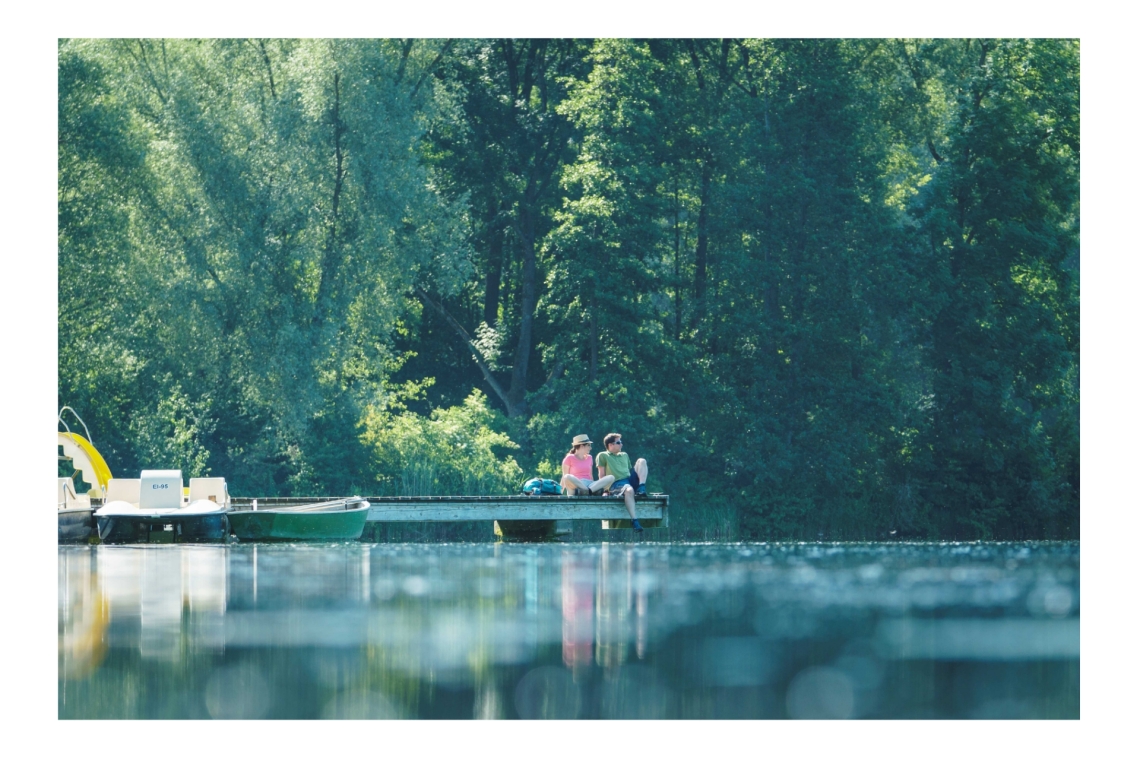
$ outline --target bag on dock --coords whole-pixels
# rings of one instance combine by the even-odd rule
[[[532,478],[524,483],[521,490],[523,494],[532,495],[560,495],[562,490],[559,484],[552,480],[539,478]]]

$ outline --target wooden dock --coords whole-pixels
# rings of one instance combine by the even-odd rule
[[[508,496],[363,496],[371,503],[368,522],[419,522],[494,521],[499,535],[512,533],[512,527],[526,532],[553,527],[555,521],[580,520],[600,520],[604,529],[630,528],[630,522],[622,498],[595,496],[543,496],[512,495]],[[645,528],[668,528],[669,495],[654,493],[636,500],[636,509],[639,521]],[[315,496],[311,497],[260,497],[256,499],[259,509],[288,506],[332,500],[343,497]],[[251,509],[254,499],[233,497],[230,502],[235,509]]]

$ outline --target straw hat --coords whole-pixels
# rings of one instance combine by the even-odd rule
[[[574,436],[572,443],[572,448],[576,447],[576,446],[589,443],[592,444],[593,442],[589,440],[588,435],[584,434]]]

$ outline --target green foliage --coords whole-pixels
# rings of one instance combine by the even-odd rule
[[[361,441],[373,451],[375,478],[368,493],[403,495],[487,495],[515,493],[523,479],[523,471],[509,452],[519,447],[504,433],[505,419],[501,413],[490,408],[485,395],[476,390],[459,406],[436,409],[427,417],[402,409],[400,404],[370,408],[363,417]]]
[[[176,461],[185,469],[227,476],[238,494],[514,492],[523,476],[556,477],[570,436],[622,432],[631,455],[649,460],[651,488],[671,493],[679,536],[764,538],[1051,537],[1079,536],[1079,42],[1069,40],[64,40],[59,46],[59,400],[81,410],[115,472]]]
[[[936,277],[947,285],[943,304],[930,323],[934,364],[943,370],[934,377],[935,409],[923,441],[929,450],[926,497],[943,512],[939,522],[949,532],[1012,536],[1035,535],[1055,522],[1056,512],[1072,502],[1071,478],[1054,460],[1060,452],[1050,441],[1055,434],[1068,439],[1058,412],[1075,407],[1076,396],[1066,397],[1064,381],[1077,360],[1077,290],[1065,263],[1078,251],[1079,131],[1076,99],[1057,95],[1075,92],[1078,70],[1072,43],[1045,41],[982,41],[965,50],[965,61],[947,54],[944,64],[960,83],[960,101],[947,130],[944,161],[918,208],[928,226],[932,249],[939,252]]]
[[[370,464],[354,433],[363,411],[403,359],[390,342],[415,277],[430,275],[441,288],[454,288],[466,275],[462,209],[441,199],[416,152],[428,121],[447,110],[423,69],[440,46],[428,40],[411,46],[372,41],[69,41],[61,44],[61,288],[61,397],[93,409],[97,429],[108,431],[115,470],[152,466],[150,457],[185,450],[182,443],[159,446],[156,429],[140,428],[129,442],[120,439],[133,419],[163,419],[168,375],[212,425],[186,427],[194,451],[209,451],[209,469],[231,479],[234,493],[340,492],[362,482]]]
[[[185,478],[209,476],[207,464],[210,454],[200,443],[213,431],[214,421],[204,416],[210,406],[208,398],[193,402],[184,394],[179,386],[174,385],[167,396],[160,399],[154,414],[139,414],[130,422],[130,432],[141,459],[157,469],[180,469]],[[171,382],[168,375],[166,382]]]

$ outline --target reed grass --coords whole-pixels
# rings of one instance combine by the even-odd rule
[[[502,494],[507,491],[501,480],[493,474],[466,472],[459,474],[452,467],[445,471],[433,462],[416,464],[403,468],[395,479],[393,493],[379,493],[375,495],[414,496],[432,496],[449,495],[480,496]],[[408,543],[471,542],[482,543],[494,541],[493,521],[481,520],[465,522],[366,523],[361,541],[372,543]]]

